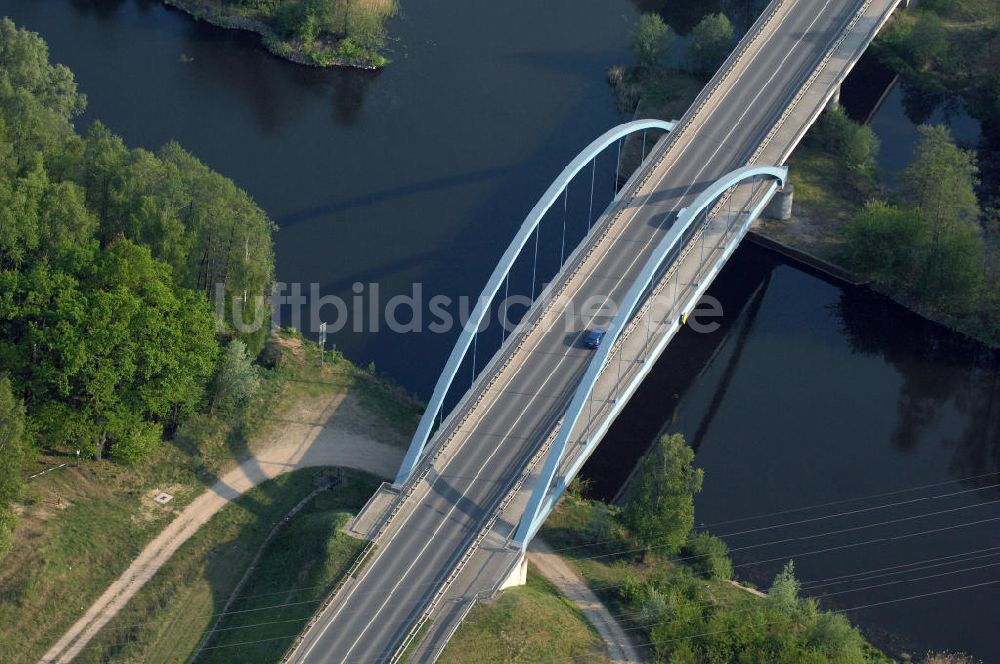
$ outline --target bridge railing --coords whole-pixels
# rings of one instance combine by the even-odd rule
[[[395,480],[397,486],[406,482],[423,457],[427,443],[432,434],[457,374],[471,348],[473,352],[473,378],[469,390],[474,389],[476,380],[475,363],[478,336],[482,324],[502,286],[505,301],[509,292],[510,272],[515,262],[534,237],[533,248],[532,301],[536,294],[539,227],[545,215],[561,197],[566,200],[568,187],[573,178],[589,165],[592,169],[588,234],[592,229],[594,210],[594,182],[597,155],[618,141],[619,147],[616,178],[621,165],[621,140],[632,134],[643,131],[643,145],[640,163],[647,156],[646,133],[651,128],[670,132],[676,123],[647,118],[623,124],[610,130],[591,143],[564,169],[531,210],[497,265],[478,299],[477,304],[463,328],[436,385]],[[565,221],[558,276],[562,273],[566,264]],[[623,191],[616,191],[615,203]]]

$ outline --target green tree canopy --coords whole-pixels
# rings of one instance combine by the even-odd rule
[[[172,284],[169,267],[153,258],[148,249],[122,239],[103,251],[78,276],[52,270],[44,260],[26,272],[0,273],[4,294],[0,304],[0,356],[25,389],[34,428],[50,448],[81,449],[99,457],[107,452],[120,459],[135,460],[139,450],[151,450],[159,438],[159,425],[191,410],[200,400],[214,366],[216,351],[214,315],[206,298]]]
[[[921,211],[939,232],[963,224],[975,224],[981,211],[974,190],[978,182],[978,168],[974,152],[958,148],[953,141],[949,128],[942,125],[926,125],[919,127],[918,141],[911,161],[900,177],[901,193],[904,199]]]
[[[7,376],[0,376],[0,557],[9,549],[11,542],[11,532],[15,522],[15,517],[9,506],[10,502],[19,498],[23,487],[23,468],[28,456],[28,442],[25,433],[25,415],[23,403],[13,394],[11,382]]]
[[[213,399],[213,404],[218,408],[231,411],[245,405],[256,392],[260,383],[260,376],[257,368],[249,354],[246,345],[240,339],[233,339],[223,353],[218,373],[215,379]]]
[[[688,54],[689,66],[692,72],[700,76],[709,77],[713,75],[732,50],[736,43],[733,26],[729,19],[723,13],[707,15],[696,25],[692,31]]]
[[[658,14],[648,13],[641,16],[632,36],[632,49],[640,67],[655,68],[663,65],[669,55],[674,36],[672,31]]]
[[[70,70],[50,63],[44,40],[6,20],[0,22],[0,366],[8,373],[13,393],[22,396],[30,440],[50,449],[75,449],[132,462],[150,453],[159,443],[163,428],[205,403],[205,387],[218,366],[217,322],[208,296],[221,289],[228,302],[253,302],[255,319],[265,319],[257,334],[245,333],[240,341],[258,341],[266,333],[266,318],[258,316],[259,300],[272,280],[274,225],[246,193],[172,142],[157,152],[130,150],[113,132],[96,122],[82,139],[70,121],[85,107]]]
[[[954,144],[949,130],[943,126],[922,126],[919,130],[919,139],[912,160],[900,177],[902,198],[917,209],[929,225],[930,240],[918,286],[923,295],[937,305],[959,310],[970,306],[978,288],[982,267],[982,238],[978,221],[980,210],[975,191],[978,180],[978,169],[974,153],[959,148]]]
[[[686,443],[682,434],[662,436],[650,453],[641,460],[631,482],[627,500],[621,514],[623,524],[637,541],[646,546],[661,549],[668,553],[676,552],[683,546],[694,523],[693,497],[702,487],[703,471],[692,467],[694,452]]]

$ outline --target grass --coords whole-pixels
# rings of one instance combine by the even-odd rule
[[[844,264],[843,250],[845,245],[843,229],[861,210],[864,204],[872,194],[861,192],[848,175],[834,175],[844,170],[836,157],[805,141],[796,148],[789,164],[790,183],[794,186],[794,206],[792,218],[786,221],[762,218],[759,227],[764,234],[782,243],[807,252],[827,261]]]
[[[433,620],[428,619],[424,621],[416,631],[413,637],[407,645],[405,649],[400,653],[399,662],[403,663],[407,663],[416,651],[419,646],[421,641],[433,625]]]
[[[109,461],[77,462],[28,482],[28,500],[17,508],[21,515],[14,533],[14,545],[0,567],[0,664],[35,662],[132,561],[150,539],[162,530],[187,504],[257,447],[266,445],[274,428],[286,425],[273,414],[301,404],[311,398],[357,395],[357,408],[337,410],[338,417],[349,417],[372,438],[404,446],[419,417],[421,405],[391,384],[328,352],[326,367],[318,369],[319,348],[289,332],[279,336],[285,360],[279,368],[265,373],[262,388],[249,408],[237,418],[228,420],[209,414],[195,415],[148,460],[128,468]],[[151,499],[159,490],[174,494],[173,501],[161,506]],[[49,458],[42,461],[50,467],[68,460],[64,458]]]
[[[466,664],[473,661],[479,664],[506,664],[511,662],[560,663],[577,658],[592,663],[608,661],[603,643],[578,609],[562,596],[545,580],[529,569],[527,586],[506,590],[497,600],[479,605],[474,608],[453,637],[438,661],[444,664]]]
[[[314,478],[324,470],[310,469],[285,475],[259,486],[219,512],[184,545],[162,569],[94,639],[77,662],[127,662],[166,663],[188,660],[219,616],[221,610],[274,524],[315,489]],[[313,497],[280,531],[268,546],[258,564],[198,660],[202,662],[276,662],[319,605],[328,589],[346,572],[364,543],[345,535],[339,529],[379,485],[378,478],[356,471],[344,471],[342,483]],[[253,640],[253,645],[233,646]]]
[[[704,80],[690,73],[675,69],[656,71],[644,79],[638,110],[638,117],[653,117],[668,120],[680,119],[693,102],[705,84]]]

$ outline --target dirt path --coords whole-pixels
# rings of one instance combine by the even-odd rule
[[[391,477],[398,467],[404,451],[402,447],[379,441],[385,437],[372,435],[376,427],[351,395],[340,395],[312,398],[296,412],[273,424],[260,439],[268,441],[254,455],[223,476],[194,500],[157,536],[141,552],[125,571],[43,657],[42,662],[70,662],[155,574],[182,544],[223,507],[254,487],[285,472],[316,466],[341,466],[360,469],[382,477]]]
[[[540,538],[536,538],[530,543],[527,557],[530,563],[566,597],[577,606],[605,642],[612,662],[618,663],[637,663],[643,660],[621,626],[587,584],[573,569]]]

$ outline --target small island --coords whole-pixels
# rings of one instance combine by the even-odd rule
[[[370,69],[385,67],[390,61],[382,54],[386,41],[385,24],[397,11],[397,0],[163,0],[166,4],[182,10],[196,18],[220,27],[254,32],[260,35],[266,48],[274,54],[297,63],[321,67],[348,66]]]

